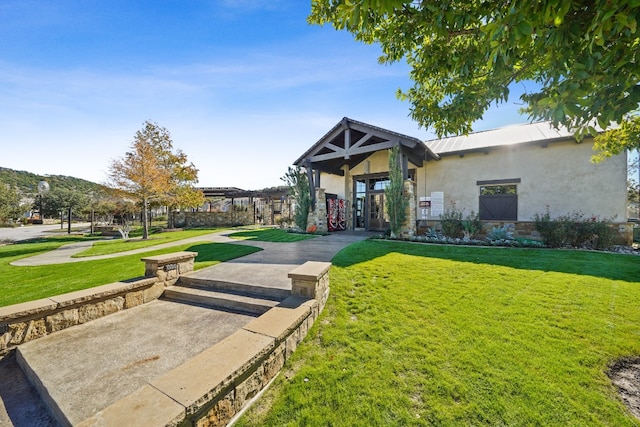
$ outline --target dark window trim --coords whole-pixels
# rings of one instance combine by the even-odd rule
[[[515,178],[511,179],[507,179],[489,180],[480,180],[475,183],[478,185],[491,185],[508,184],[521,183],[521,178]]]

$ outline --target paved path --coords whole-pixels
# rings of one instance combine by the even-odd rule
[[[67,227],[67,223],[65,223],[63,229],[61,229],[60,224],[29,225],[18,227],[4,227],[0,228],[0,242],[5,241],[19,241],[54,235],[66,235]],[[86,223],[72,223],[72,230],[85,229],[90,229],[90,223]]]
[[[177,246],[189,243],[204,242],[233,243],[259,247],[264,250],[241,258],[241,263],[255,263],[278,264],[299,265],[308,260],[321,261],[330,261],[339,250],[351,243],[365,239],[367,235],[360,233],[337,233],[297,242],[285,243],[263,242],[248,240],[231,239],[229,235],[239,230],[226,230],[172,242],[164,243],[149,247],[111,254],[76,258],[72,256],[84,251],[93,245],[94,241],[76,242],[64,245],[55,250],[30,257],[17,260],[10,264],[16,266],[32,266],[78,262],[82,262],[113,258]]]

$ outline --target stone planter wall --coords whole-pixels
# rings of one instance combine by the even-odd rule
[[[221,227],[243,225],[250,225],[254,224],[254,216],[253,209],[241,210],[237,211],[233,210],[226,212],[173,212],[174,223],[174,227],[181,228],[210,227]]]
[[[18,345],[76,325],[82,324],[101,317],[155,300],[161,296],[165,287],[174,284],[179,275],[193,270],[193,261],[197,253],[193,252],[182,252],[174,254],[170,254],[142,259],[146,265],[146,277],[126,282],[118,282],[15,305],[0,307],[0,356],[5,354]]]
[[[541,240],[541,236],[535,229],[535,223],[532,221],[520,221],[516,222],[500,221],[482,221],[483,225],[483,229],[476,238],[481,239],[485,238],[488,231],[495,227],[505,227],[512,232],[514,237],[524,238],[528,238],[536,240]],[[618,233],[616,244],[631,246],[633,239],[633,223],[611,223],[610,227]],[[421,220],[417,222],[418,224],[418,235],[424,235],[430,227],[434,227],[438,230],[441,230],[440,222],[436,220]]]

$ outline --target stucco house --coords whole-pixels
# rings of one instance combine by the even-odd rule
[[[626,152],[598,164],[591,163],[593,139],[588,137],[577,143],[569,130],[556,130],[544,122],[511,126],[462,136],[426,141],[350,119],[345,117],[293,163],[306,169],[311,183],[315,211],[311,219],[321,230],[327,227],[327,199],[341,200],[344,208],[341,213],[346,229],[385,230],[388,226],[385,210],[384,189],[388,181],[388,150],[396,145],[400,147],[406,191],[410,198],[410,213],[407,228],[409,235],[420,232],[421,228],[435,224],[444,210],[452,206],[463,212],[479,212],[481,220],[497,225],[509,223],[519,235],[534,235],[532,221],[535,214],[548,212],[554,217],[576,211],[602,219],[607,218],[620,225],[621,233],[626,226],[626,182],[627,160]]]

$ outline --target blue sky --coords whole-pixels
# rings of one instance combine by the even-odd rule
[[[419,128],[409,117],[409,104],[395,99],[396,89],[411,87],[406,64],[378,65],[379,47],[355,42],[349,33],[306,24],[311,1],[293,0],[126,1],[122,0],[1,0],[0,15],[0,166],[34,173],[71,175],[97,182],[105,182],[110,160],[122,157],[145,120],[153,120],[171,132],[175,148],[182,149],[199,170],[200,186],[233,186],[250,190],[279,185],[287,167],[344,116],[423,139],[434,138],[431,132]],[[480,130],[528,121],[516,113],[520,106],[516,95],[513,100],[490,111],[473,129]]]

